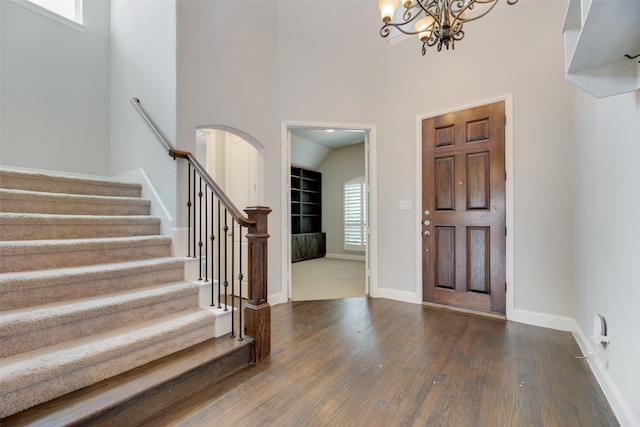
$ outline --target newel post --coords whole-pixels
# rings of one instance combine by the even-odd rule
[[[255,226],[250,226],[247,233],[248,247],[248,301],[245,307],[245,334],[253,338],[252,363],[258,363],[267,359],[270,355],[271,331],[271,311],[267,299],[267,241],[269,237],[267,225],[267,217],[271,210],[267,207],[249,207],[244,210],[250,220],[255,222]]]

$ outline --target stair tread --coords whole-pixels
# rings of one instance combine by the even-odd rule
[[[43,270],[94,265],[100,263],[113,263],[126,261],[166,257],[171,256],[171,237],[153,234],[119,237],[108,237],[73,239],[23,240],[0,241],[0,273]]]
[[[105,332],[53,345],[0,359],[2,367],[0,371],[0,379],[3,384],[3,391],[10,387],[15,388],[26,388],[28,384],[25,379],[32,376],[39,376],[43,371],[54,370],[57,376],[62,375],[76,369],[74,365],[83,360],[88,365],[97,363],[106,358],[114,351],[118,349],[130,349],[132,342],[143,346],[149,342],[161,340],[167,337],[167,331],[178,329],[182,325],[201,322],[213,321],[213,315],[210,311],[198,308],[185,310],[158,318]]]
[[[253,338],[245,337],[243,341],[232,339],[228,335],[215,339],[211,339],[129,371],[71,393],[67,395],[39,405],[2,421],[8,426],[26,425],[37,426],[66,425],[86,419],[98,411],[103,411],[133,399],[161,384],[165,384],[193,370],[214,360],[219,359],[240,349],[251,345]]]
[[[68,193],[56,193],[5,188],[0,188],[0,200],[4,200],[12,198],[29,199],[35,200],[39,202],[63,200],[70,203],[97,203],[120,204],[134,204],[147,206],[151,204],[150,200],[137,197],[114,196],[88,195]]]
[[[0,241],[0,246],[3,255],[12,255],[12,252],[22,253],[26,250],[32,253],[39,251],[47,252],[54,248],[64,247],[77,250],[83,250],[88,246],[110,246],[117,247],[123,245],[132,245],[137,243],[141,246],[150,243],[171,243],[171,237],[159,235],[150,235],[146,236],[110,237],[95,238],[73,239],[28,240]]]
[[[70,283],[87,280],[88,275],[94,280],[124,276],[164,266],[168,268],[181,268],[184,264],[184,260],[173,257],[164,257],[141,260],[90,265],[84,266],[20,272],[13,272],[0,274],[0,292],[7,291],[31,289],[45,286],[59,282]]]
[[[22,213],[0,212],[0,224],[14,222],[12,223],[20,222],[29,224],[56,221],[63,223],[71,223],[74,225],[79,225],[83,223],[96,223],[103,224],[107,223],[122,224],[134,222],[142,222],[159,223],[161,218],[148,215],[88,215],[84,214],[80,215],[70,214],[29,213]]]
[[[0,338],[12,334],[18,334],[42,328],[42,322],[49,323],[55,322],[55,326],[80,320],[91,321],[91,317],[96,317],[130,308],[132,304],[141,304],[174,298],[178,298],[180,294],[197,294],[199,288],[198,284],[188,282],[167,283],[161,286],[155,285],[103,295],[46,304],[26,308],[3,311],[0,320]]]
[[[141,191],[142,186],[140,184],[120,182],[111,180],[105,177],[83,177],[66,175],[57,173],[53,174],[41,172],[11,170],[7,169],[0,169],[0,175],[2,178],[2,184],[3,188],[21,189],[32,191],[68,194],[109,195],[115,195],[114,192],[120,197],[122,192],[132,194],[128,197],[138,197]]]

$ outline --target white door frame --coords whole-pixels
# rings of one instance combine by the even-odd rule
[[[366,293],[375,298],[378,287],[377,272],[377,189],[376,126],[369,124],[281,121],[281,145],[282,173],[281,177],[282,207],[282,251],[281,255],[282,265],[282,293],[285,297],[280,302],[286,302],[291,296],[291,214],[290,189],[291,181],[290,177],[291,163],[291,129],[299,128],[363,129],[369,136],[365,138],[365,178],[369,192],[369,203],[367,207],[369,216],[368,233],[368,239],[365,256],[367,285]]]
[[[420,115],[416,116],[416,198],[417,202],[416,217],[417,232],[416,247],[416,293],[419,297],[419,301],[423,301],[422,284],[422,237],[421,233],[422,211],[422,120],[454,112],[503,101],[505,105],[506,124],[505,129],[505,166],[507,175],[506,179],[505,200],[507,234],[506,238],[506,273],[507,289],[506,298],[506,318],[511,319],[514,314],[515,288],[514,257],[514,239],[515,235],[514,218],[514,164],[513,115],[513,93],[502,95]]]

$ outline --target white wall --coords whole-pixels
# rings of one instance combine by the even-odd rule
[[[377,123],[379,256],[377,261],[379,286],[395,292],[414,293],[417,284],[415,242],[420,230],[413,212],[399,210],[399,200],[416,200],[416,116],[512,92],[514,101],[514,135],[515,231],[515,283],[510,286],[515,295],[515,308],[564,316],[569,315],[571,304],[571,180],[566,179],[566,172],[572,170],[571,143],[571,85],[564,80],[562,27],[565,8],[564,2],[521,2],[513,7],[502,2],[482,20],[468,24],[466,38],[457,44],[455,51],[429,51],[425,57],[420,56],[420,43],[412,40],[391,46],[379,36],[379,15],[374,3],[368,8],[361,2],[317,2],[283,2],[279,15],[280,90],[282,119],[293,121],[359,122]],[[545,27],[556,31],[540,31],[539,22],[545,22]]]
[[[171,159],[158,142],[130,104],[129,98],[138,97],[143,107],[171,145],[176,146],[176,6],[174,1],[145,1],[111,0],[111,15],[111,160],[111,174],[118,175],[140,167],[145,171],[172,217],[176,218],[176,174],[184,162],[178,162]],[[195,152],[195,129],[192,135],[194,142],[191,152]]]
[[[1,25],[0,96],[2,108],[0,114],[0,164],[14,167],[55,171],[87,175],[109,175],[110,154],[109,149],[110,134],[109,121],[109,2],[104,0],[85,2],[84,11],[85,32],[78,31],[8,0],[1,0],[0,5]]]
[[[576,89],[573,100],[575,137],[572,149],[575,157],[574,256],[575,305],[572,315],[587,338],[591,334],[594,314],[600,314],[605,317],[612,346],[605,351],[598,351],[598,358],[604,370],[604,376],[610,375],[635,415],[636,425],[640,425],[640,333],[637,328],[640,323],[640,277],[637,272],[640,261],[640,224],[638,220],[640,207],[640,91],[598,100]]]
[[[329,155],[319,166],[317,170],[322,173],[322,231],[326,232],[327,254],[345,254],[344,246],[343,193],[343,185],[351,179],[365,175],[365,158],[364,143],[354,146],[333,150]],[[364,255],[360,252],[348,252],[352,255]]]
[[[263,202],[273,210],[268,219],[270,238],[268,242],[269,253],[268,264],[269,298],[271,303],[286,301],[282,296],[281,267],[281,208],[283,195],[281,190],[280,131],[278,84],[277,8],[270,1],[179,1],[177,5],[177,140],[179,149],[193,151],[195,140],[195,128],[205,126],[232,128],[243,132],[242,138],[257,147],[264,162],[264,197]],[[178,222],[183,221],[178,211]]]

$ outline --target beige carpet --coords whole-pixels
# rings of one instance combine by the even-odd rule
[[[150,201],[141,199],[141,185],[28,172],[0,170],[0,418],[98,382],[212,338],[214,332],[215,314],[198,306],[199,284],[184,281],[184,260],[171,258],[171,237],[160,235],[160,219],[150,216]]]
[[[299,301],[336,299],[365,296],[365,263],[361,261],[354,261],[324,258],[319,258],[292,263],[292,300]]]

